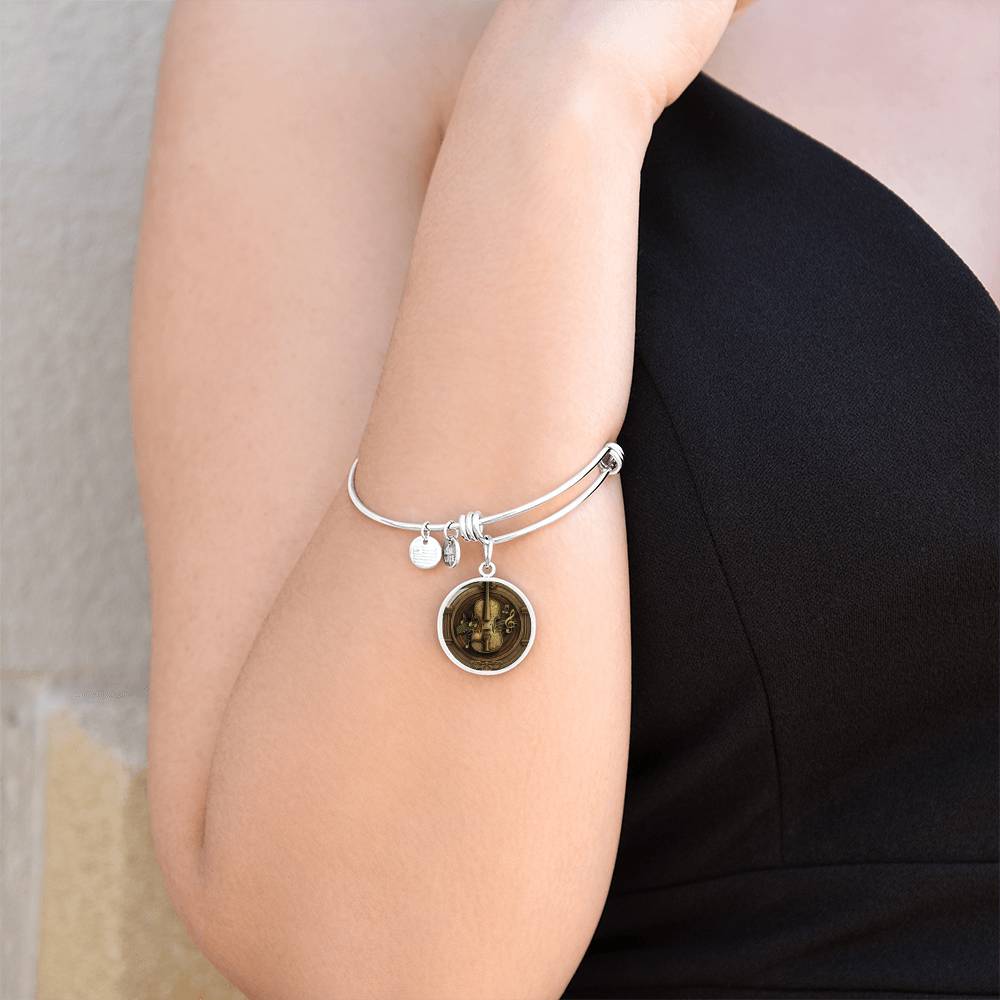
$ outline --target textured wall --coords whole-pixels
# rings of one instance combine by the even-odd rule
[[[193,950],[165,899],[148,838],[144,770],[148,619],[144,557],[130,448],[127,382],[127,342],[131,274],[160,44],[169,6],[160,0],[5,1],[0,6],[0,143],[2,147],[2,445],[3,449],[0,620],[3,739],[2,1000],[117,1000],[237,996]]]
[[[130,279],[160,39],[168,7],[158,2],[4,3],[3,8],[3,189],[4,475],[2,555],[6,579],[2,636],[5,665],[21,670],[57,670],[65,674],[84,672],[97,662],[133,687],[143,684],[147,640],[145,574],[131,460],[126,375]]]

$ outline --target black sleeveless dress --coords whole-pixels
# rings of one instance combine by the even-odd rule
[[[564,996],[568,998],[996,996],[998,986],[997,356],[998,311],[983,287],[936,233],[882,184],[834,152],[702,75],[656,124],[643,168],[638,265],[637,350],[630,404],[621,437],[632,594],[633,716],[623,829],[610,894],[593,939]]]

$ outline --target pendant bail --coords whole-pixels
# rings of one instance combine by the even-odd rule
[[[479,568],[480,576],[487,577],[492,577],[496,571],[495,565],[492,561],[492,555],[494,543],[493,537],[485,533],[483,536],[484,559]]]

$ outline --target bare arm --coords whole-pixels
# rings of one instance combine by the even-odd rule
[[[619,483],[615,479],[568,520],[497,551],[500,573],[524,584],[539,616],[538,640],[525,666],[498,680],[469,677],[444,660],[433,633],[438,603],[454,582],[442,573],[416,573],[405,556],[409,539],[360,519],[340,490],[289,580],[240,675],[223,723],[209,786],[203,861],[208,894],[230,920],[251,898],[255,913],[288,915],[240,937],[247,949],[232,965],[266,996],[359,995],[433,997],[556,995],[576,965],[603,904],[619,834],[628,740],[629,658],[627,562]],[[638,168],[645,145],[617,109],[561,78],[541,82],[549,92],[509,93],[467,78],[435,167],[418,231],[404,297],[361,453],[361,483],[370,502],[402,519],[474,506],[502,510],[562,479],[618,431],[625,412],[631,368]],[[256,957],[267,944],[285,959],[262,969]]]
[[[311,361],[350,357],[350,336],[380,313],[351,314],[348,277],[339,297],[294,269],[274,277],[275,260],[294,251],[303,225],[322,251],[326,220],[315,221],[304,193],[299,226],[273,225],[286,242],[272,251],[269,226],[188,209],[207,244],[193,272],[180,249],[176,206],[200,180],[190,158],[156,151],[138,297],[136,361],[137,430],[154,584],[153,730],[154,824],[173,895],[208,954],[248,993],[264,997],[556,996],[576,966],[603,905],[619,833],[627,748],[629,692],[628,595],[621,496],[615,479],[567,520],[497,551],[503,572],[529,589],[542,625],[530,661],[501,679],[474,678],[447,664],[434,640],[434,616],[447,582],[441,573],[418,574],[406,561],[406,537],[363,520],[349,505],[342,485],[349,449],[327,461],[341,394]],[[622,424],[630,379],[639,169],[656,102],[574,35],[575,18],[536,19],[532,5],[503,5],[468,69],[424,203],[394,332],[361,450],[361,485],[372,504],[402,518],[516,504],[571,472]],[[294,146],[265,171],[288,182],[300,160]],[[362,226],[355,227],[355,257],[378,266]],[[324,191],[321,152],[303,191]],[[227,615],[232,583],[242,604],[238,622]],[[251,648],[245,622],[268,615]],[[275,582],[306,545],[275,601]],[[169,105],[161,112],[160,151],[172,121]],[[263,523],[275,534],[264,547],[252,538]],[[687,47],[694,70],[709,52]]]
[[[150,757],[154,835],[173,894],[185,896],[202,826],[209,766],[225,704],[263,620],[357,453],[399,302],[423,198],[461,73],[489,10],[447,3],[301,4],[292,19],[284,3],[179,0],[172,14],[164,51],[135,285],[132,360],[134,430],[150,560],[153,606]],[[424,39],[415,52],[406,33]]]

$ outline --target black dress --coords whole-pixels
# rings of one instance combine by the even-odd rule
[[[630,404],[621,437],[632,594],[633,714],[623,829],[610,894],[593,940],[565,994],[567,998],[993,996],[998,988],[997,354],[998,312],[988,294],[954,252],[898,197],[843,157],[703,76],[657,122],[643,169],[638,264],[637,351]]]

